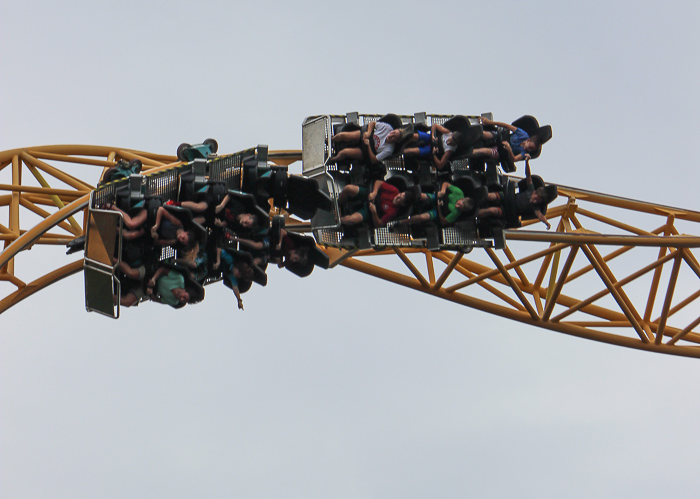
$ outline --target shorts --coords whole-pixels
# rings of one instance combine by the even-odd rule
[[[430,206],[432,208],[424,213],[429,213],[430,221],[438,220],[437,202],[437,198],[436,194],[427,194],[428,200],[425,204]]]
[[[421,131],[417,132],[419,140],[427,144],[431,144],[431,137],[430,133]]]
[[[142,265],[137,268],[139,277],[138,278],[139,282],[143,280],[145,276],[146,270],[144,265]]]
[[[429,145],[425,145],[427,146],[422,146],[418,148],[419,152],[419,157],[422,158],[427,157],[432,155],[432,147]]]
[[[145,294],[143,289],[144,288],[140,286],[138,287],[133,289],[129,292],[135,295],[139,302],[143,300],[145,298]]]
[[[366,223],[371,219],[370,216],[368,206],[368,191],[367,187],[361,186],[360,187],[357,195],[347,200],[346,214],[359,213],[362,217],[362,221]]]

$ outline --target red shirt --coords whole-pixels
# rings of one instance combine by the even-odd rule
[[[381,183],[377,196],[375,199],[375,204],[377,208],[377,215],[384,224],[393,220],[399,213],[400,207],[393,204],[394,197],[399,194],[398,188],[386,182]]]

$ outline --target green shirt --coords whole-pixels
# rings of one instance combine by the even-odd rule
[[[179,300],[173,295],[172,290],[178,288],[184,288],[185,284],[184,276],[181,273],[174,270],[170,270],[169,273],[160,277],[157,282],[157,291],[162,303],[175,307],[175,306],[179,305]]]
[[[455,205],[458,200],[465,197],[462,190],[457,187],[450,185],[447,189],[446,193],[447,199],[447,208],[448,212],[446,216],[444,217],[448,223],[454,223],[458,219],[461,214],[461,212],[457,209]]]

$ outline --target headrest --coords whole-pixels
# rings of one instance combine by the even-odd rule
[[[401,128],[403,125],[401,118],[397,115],[391,113],[384,116],[377,121],[382,122],[389,124],[392,128],[397,129]]]
[[[531,158],[536,159],[541,153],[541,145],[550,140],[552,136],[552,129],[550,125],[540,126],[536,118],[530,115],[525,115],[511,123],[512,125],[525,131],[532,138],[536,136],[539,139],[540,145],[537,150],[530,153]]]
[[[329,268],[329,260],[328,255],[317,247],[313,237],[290,232],[286,233],[293,241],[296,248],[305,247],[309,247],[308,260],[304,263],[290,263],[285,267],[291,272],[300,277],[306,277],[312,273],[314,266],[318,266],[325,269]]]
[[[227,207],[228,207],[241,212],[255,214],[260,221],[260,227],[264,228],[269,226],[269,212],[262,209],[257,203],[254,196],[251,194],[245,193],[238,191],[230,190],[226,193],[230,197]]]
[[[194,233],[201,248],[206,247],[207,235],[207,230],[201,225],[193,220],[193,213],[189,209],[178,206],[165,204],[164,208],[176,217],[182,222],[184,230],[192,230]]]

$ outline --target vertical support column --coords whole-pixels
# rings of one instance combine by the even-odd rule
[[[21,193],[18,191],[13,191],[11,195],[11,199],[9,207],[9,229],[15,234],[15,238],[20,237],[20,218],[19,214]],[[12,157],[12,186],[21,186],[21,165],[19,157],[16,155]],[[0,273],[14,275],[14,258],[11,258],[4,267],[0,268]],[[13,242],[12,238],[5,241],[4,247],[6,248]]]

